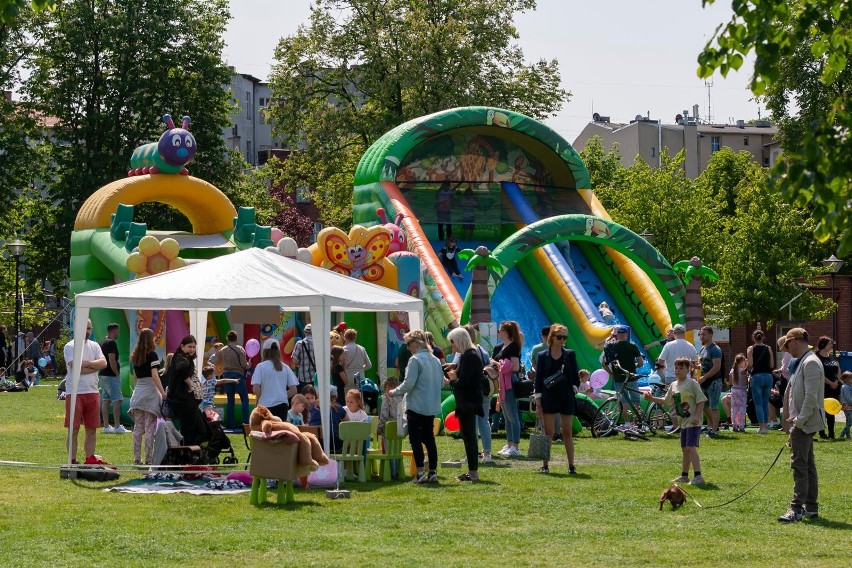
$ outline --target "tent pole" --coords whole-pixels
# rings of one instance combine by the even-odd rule
[[[323,442],[326,453],[331,453],[330,401],[329,379],[330,375],[330,343],[328,334],[331,327],[331,314],[323,297],[319,306],[314,306],[310,308],[313,330],[315,361],[317,372],[317,389],[320,406],[323,438]]]

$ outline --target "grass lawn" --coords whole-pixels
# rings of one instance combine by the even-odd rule
[[[680,471],[680,450],[677,440],[663,435],[648,442],[630,442],[619,436],[595,441],[585,431],[576,442],[578,475],[569,477],[561,444],[555,447],[550,476],[537,474],[539,463],[524,459],[500,460],[497,466],[482,466],[479,484],[459,484],[451,478],[461,470],[443,469],[439,486],[414,486],[407,482],[350,484],[352,499],[329,501],[321,490],[296,490],[296,504],[250,507],[248,494],[218,496],[117,494],[102,492],[104,484],[59,479],[58,469],[0,468],[0,520],[5,532],[0,559],[1,566],[260,566],[353,565],[354,559],[365,565],[414,566],[530,565],[543,566],[739,566],[848,566],[852,536],[851,442],[817,442],[815,450],[821,480],[820,519],[787,526],[775,521],[789,503],[792,484],[786,451],[762,484],[750,494],[726,507],[703,511],[691,501],[677,512],[657,510],[659,494]],[[56,465],[64,461],[63,402],[55,400],[55,386],[34,387],[29,393],[0,393],[0,459]],[[718,440],[702,439],[700,451],[708,486],[689,490],[707,507],[734,498],[760,478],[786,439],[779,431],[764,437],[748,434],[723,433]],[[132,436],[98,434],[98,452],[111,463],[132,463]],[[440,460],[463,457],[462,442],[442,435],[438,443]],[[241,462],[247,457],[241,435],[230,435]],[[502,436],[495,439],[495,451],[504,443]]]

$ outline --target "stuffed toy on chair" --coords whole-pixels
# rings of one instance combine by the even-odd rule
[[[294,433],[300,437],[298,464],[310,466],[312,471],[318,470],[319,466],[328,464],[328,457],[323,451],[319,441],[313,433],[302,432],[294,425],[284,421],[270,412],[268,408],[258,404],[250,416],[250,427],[252,431],[262,432],[267,435],[273,432],[284,430]]]

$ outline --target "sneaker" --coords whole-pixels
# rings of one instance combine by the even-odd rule
[[[517,447],[513,446],[506,451],[506,455],[509,456],[519,456],[522,454],[521,453]]]
[[[480,463],[493,463],[493,459],[491,455],[492,454],[482,454],[480,458]]]
[[[757,434],[761,435],[765,435],[768,434],[768,429],[760,428],[757,433]]]
[[[670,481],[673,483],[689,483],[690,481],[688,477],[689,476],[680,476]]]
[[[803,512],[803,518],[808,519],[814,519],[818,518],[818,512],[816,511],[810,511],[806,510],[804,511]]]
[[[420,484],[425,482],[423,481],[427,478],[427,474],[423,472],[419,472],[421,473],[416,473],[414,477],[411,482],[415,484]]]
[[[509,448],[510,446],[507,444],[506,444],[496,453],[501,454],[502,454],[506,452]]]
[[[114,466],[111,466],[108,462],[104,461],[101,456],[97,455],[91,455],[86,458],[84,465],[92,465],[105,466],[113,470],[118,469]]]
[[[712,430],[708,430],[705,435],[709,438],[714,438],[718,437],[718,433],[717,432]]]
[[[113,433],[118,434],[123,434],[129,432],[123,425],[119,425],[113,429]]]
[[[115,432],[115,430],[111,425],[107,425],[102,430],[104,434],[111,434]]]
[[[424,480],[420,482],[422,483],[437,483],[439,480],[436,472],[431,472],[431,473],[424,475]]]
[[[549,474],[549,467],[547,466],[541,466],[538,471],[541,474]]]
[[[697,486],[704,485],[705,481],[702,475],[698,475],[693,478],[689,483],[690,485]]]
[[[575,466],[571,465],[569,467],[569,475],[576,475],[577,473]]]
[[[796,510],[792,508],[789,508],[786,513],[778,517],[778,521],[784,523],[793,523],[801,521],[803,517],[802,512]]]

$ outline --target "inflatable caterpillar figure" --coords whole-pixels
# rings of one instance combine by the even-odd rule
[[[176,127],[170,114],[165,114],[163,120],[169,128],[162,135],[157,143],[150,143],[139,146],[134,151],[131,157],[131,168],[128,172],[128,176],[134,176],[160,173],[188,175],[188,170],[184,167],[193,159],[197,149],[196,142],[192,134],[188,131],[190,116],[183,116],[181,129]]]

